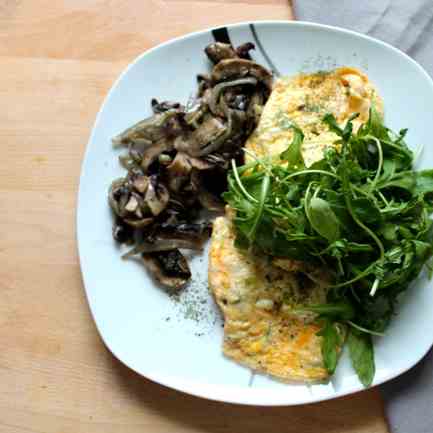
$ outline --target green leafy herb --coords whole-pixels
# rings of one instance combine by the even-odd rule
[[[319,315],[319,318],[324,318],[333,319],[334,321],[343,320],[348,320],[353,318],[355,313],[352,305],[348,303],[342,302],[337,302],[339,303],[316,305],[310,305],[303,309],[307,311],[313,312]]]
[[[345,125],[340,125],[330,113],[324,116],[323,121],[337,136],[337,145],[326,150],[322,159],[306,168],[301,151],[304,135],[298,127],[290,123],[287,127],[294,130],[293,140],[277,161],[270,158],[259,160],[242,167],[234,167],[228,178],[229,188],[223,197],[235,212],[236,245],[240,248],[251,249],[260,254],[297,259],[330,270],[334,279],[328,292],[328,300],[324,305],[304,306],[303,309],[316,313],[323,326],[321,331],[325,363],[329,371],[334,371],[337,360],[340,326],[349,326],[352,361],[364,385],[371,383],[374,371],[371,335],[381,335],[393,316],[398,297],[420,273],[424,265],[432,262],[433,227],[430,215],[433,210],[433,170],[413,171],[413,153],[405,143],[406,130],[395,133],[384,126],[381,116],[372,108],[367,122],[354,133],[352,123],[354,114]]]
[[[333,242],[340,238],[339,222],[329,203],[324,199],[317,197],[313,197],[307,205],[308,211],[306,209],[306,214],[313,229],[319,234],[325,238],[330,242]]]
[[[362,384],[366,387],[370,386],[373,380],[375,372],[374,351],[371,336],[365,333],[360,333],[359,331],[351,329],[347,339],[351,361],[354,368]]]
[[[280,159],[288,162],[288,167],[292,168],[301,168],[305,167],[305,165],[301,150],[302,145],[304,138],[304,134],[300,128],[292,124],[289,128],[294,130],[294,134],[293,139],[291,143],[288,147],[287,150],[280,154]]]
[[[336,323],[326,319],[324,325],[317,335],[323,337],[322,344],[322,354],[324,362],[325,367],[329,373],[329,374],[333,374],[336,368],[338,359],[338,353],[342,343],[342,338],[339,333]]]

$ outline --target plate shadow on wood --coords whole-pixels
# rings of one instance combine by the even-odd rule
[[[235,432],[261,433],[265,431],[269,433],[293,432],[312,433],[323,431],[330,433],[345,431],[350,432],[373,432],[378,430],[378,423],[377,412],[381,410],[382,403],[377,393],[371,390],[328,401],[300,406],[272,407],[248,406],[217,402],[203,399],[164,387],[144,378],[124,365],[115,358],[107,359],[118,387],[141,405],[145,406],[160,417],[167,419],[167,423],[172,424],[182,431],[200,431],[212,433]],[[357,407],[356,416],[352,409]]]

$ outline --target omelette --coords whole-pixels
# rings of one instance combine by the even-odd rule
[[[263,110],[259,124],[246,143],[246,149],[258,156],[278,155],[286,149],[293,136],[292,124],[296,124],[304,132],[303,156],[307,166],[322,158],[324,149],[332,145],[339,137],[329,129],[322,121],[323,116],[328,113],[332,113],[340,125],[344,125],[352,114],[359,113],[358,117],[352,121],[355,132],[360,125],[368,120],[370,107],[374,104],[376,111],[383,115],[383,103],[376,90],[366,75],[354,68],[343,67],[332,71],[325,71],[312,74],[300,74],[294,77],[284,77],[276,81],[272,93]]]
[[[228,208],[226,216],[217,218],[214,223],[209,256],[209,285],[224,317],[224,331],[223,352],[225,356],[258,372],[264,373],[285,381],[322,381],[328,379],[328,373],[324,366],[321,350],[321,337],[317,335],[320,328],[315,322],[315,315],[302,311],[302,306],[325,302],[330,279],[327,269],[312,269],[310,265],[297,261],[254,254],[234,247],[235,234],[231,219],[232,211]],[[271,94],[263,110],[258,126],[246,142],[247,158],[279,155],[293,139],[293,123],[301,128],[305,136],[302,148],[303,157],[307,166],[322,158],[325,149],[333,145],[338,138],[321,120],[326,113],[332,113],[340,125],[344,125],[353,112],[360,115],[353,122],[355,130],[368,119],[370,106],[374,105],[379,114],[383,112],[382,100],[366,75],[354,68],[343,67],[335,70],[280,78],[275,83]]]

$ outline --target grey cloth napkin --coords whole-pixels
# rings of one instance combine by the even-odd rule
[[[343,27],[367,34],[396,46],[419,62],[429,73],[433,76],[433,0],[428,0],[293,0],[295,19],[315,22]]]
[[[433,0],[293,0],[295,20],[310,21],[347,28],[362,33],[367,34],[396,46],[416,60],[433,76]],[[415,367],[403,375],[381,386],[381,390],[384,400],[390,428],[393,433],[433,433],[433,350]]]

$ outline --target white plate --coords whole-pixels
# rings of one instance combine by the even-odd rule
[[[112,219],[107,203],[107,189],[113,179],[123,174],[110,143],[111,137],[151,113],[150,102],[152,97],[186,102],[196,89],[196,73],[208,71],[210,67],[202,49],[216,38],[229,37],[234,45],[249,41],[257,43],[254,59],[285,74],[332,68],[341,64],[362,68],[377,86],[386,104],[386,124],[397,129],[409,127],[408,142],[413,147],[420,143],[426,144],[421,166],[433,167],[433,152],[430,147],[433,118],[433,83],[424,70],[402,52],[377,40],[349,31],[315,24],[298,22],[258,22],[233,25],[216,31],[206,30],[167,42],[141,55],[122,74],[109,93],[97,117],[88,146],[81,174],[77,222],[79,252],[85,288],[92,313],[103,341],[116,357],[132,369],[153,381],[194,395],[222,401],[261,405],[292,405],[333,398],[363,389],[344,354],[333,379],[326,385],[287,385],[259,375],[252,377],[248,370],[224,358],[221,353],[222,323],[206,285],[207,260],[205,256],[193,258],[192,267],[195,280],[177,303],[152,284],[141,265],[132,261],[121,261],[119,249],[111,238]],[[376,385],[397,376],[417,363],[433,344],[433,290],[424,277],[409,291],[385,337],[376,341]]]

